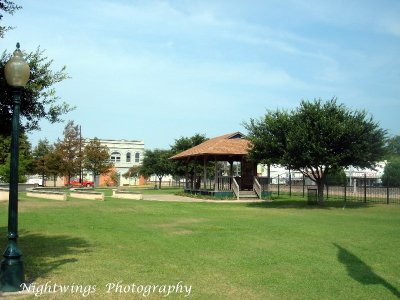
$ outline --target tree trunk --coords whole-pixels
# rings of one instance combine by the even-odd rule
[[[159,189],[161,189],[162,179],[162,177],[159,177]]]
[[[324,202],[324,181],[319,181],[317,182],[318,194],[318,202],[319,204],[323,204]]]

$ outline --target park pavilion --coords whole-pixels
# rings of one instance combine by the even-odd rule
[[[186,150],[171,157],[172,160],[178,160],[183,161],[186,167],[185,182],[186,182],[185,191],[189,193],[219,196],[234,196],[238,198],[250,198],[254,197],[261,198],[262,194],[262,189],[257,178],[257,163],[252,161],[248,160],[248,152],[251,144],[241,132],[235,132],[210,139],[196,146]],[[203,169],[202,176],[196,176],[196,172],[189,172],[189,166],[196,168],[202,166]],[[237,165],[236,174],[234,174],[234,163]],[[229,168],[223,168],[227,164]],[[210,167],[212,164],[214,168]]]

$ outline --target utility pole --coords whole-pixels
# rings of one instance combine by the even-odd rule
[[[83,157],[82,156],[82,138],[81,125],[79,125],[79,162],[80,166],[79,170],[79,181],[81,185],[83,181],[82,161]]]

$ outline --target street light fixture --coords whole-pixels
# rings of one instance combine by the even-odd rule
[[[4,292],[15,292],[21,290],[24,282],[24,272],[23,263],[21,257],[21,252],[17,245],[18,231],[18,168],[19,146],[19,120],[21,96],[23,92],[24,87],[29,80],[30,70],[29,66],[23,57],[19,43],[16,44],[17,48],[10,59],[5,66],[4,70],[7,83],[12,87],[13,107],[11,141],[10,183],[9,194],[8,229],[8,244],[3,256],[4,258],[0,265],[0,290]]]

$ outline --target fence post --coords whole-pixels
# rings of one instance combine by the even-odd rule
[[[364,173],[364,203],[368,202],[367,201],[367,196],[366,198],[367,192],[366,177],[366,173]]]
[[[305,196],[305,177],[303,173],[303,199]]]
[[[278,175],[278,198],[280,194],[280,175]]]
[[[387,185],[386,183],[387,189],[387,196],[386,194],[387,198],[387,204],[389,204],[389,197],[390,193],[389,188],[389,181],[387,177]]]

